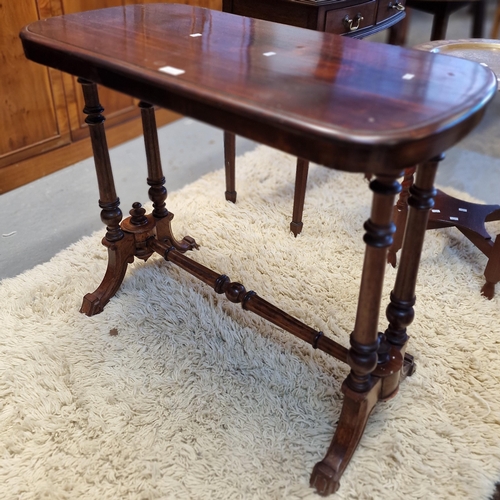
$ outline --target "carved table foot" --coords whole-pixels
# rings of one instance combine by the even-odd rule
[[[100,285],[93,293],[89,293],[84,296],[83,302],[80,311],[88,316],[92,316],[103,311],[104,307],[120,286],[122,282],[126,272],[128,264],[132,263],[134,259],[135,247],[135,239],[133,234],[124,233],[124,237],[117,242],[111,243],[104,238],[102,244],[108,247],[108,266],[104,277]]]
[[[199,245],[196,243],[195,239],[188,235],[184,236],[181,240],[177,240],[174,235],[171,225],[172,220],[174,216],[173,212],[168,212],[168,215],[162,218],[156,218],[156,233],[158,241],[165,243],[166,241],[177,250],[183,253],[190,250],[199,249]]]
[[[316,464],[311,475],[310,484],[321,496],[326,496],[337,491],[340,484],[340,478],[353,455],[361,438],[369,416],[379,398],[381,387],[381,379],[375,377],[371,389],[365,393],[358,393],[350,389],[345,382],[342,387],[345,397],[338,425],[331,444],[324,459]]]
[[[123,234],[121,239],[113,243],[103,238],[103,245],[108,246],[108,266],[104,278],[100,285],[94,292],[85,295],[80,312],[90,316],[100,313],[119,288],[125,275],[128,265],[134,261],[134,256],[146,261],[153,253],[148,247],[148,239],[156,238],[183,253],[190,250],[199,248],[196,242],[191,236],[186,236],[178,242],[173,236],[171,227],[172,213],[162,218],[158,219],[151,215],[146,215],[140,203],[136,202],[130,212],[131,216],[121,222],[120,228]]]

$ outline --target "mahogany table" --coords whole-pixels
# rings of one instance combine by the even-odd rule
[[[103,243],[108,249],[109,265],[101,285],[83,299],[82,313],[98,314],[120,286],[128,264],[136,257],[146,259],[156,252],[214,288],[219,293],[349,365],[350,372],[343,384],[344,401],[341,415],[327,455],[312,469],[311,484],[323,496],[337,490],[340,479],[362,436],[368,417],[377,402],[395,396],[401,377],[412,370],[411,357],[406,355],[407,329],[414,316],[416,278],[428,215],[435,191],[433,185],[439,155],[466,135],[479,121],[496,90],[496,79],[490,70],[470,61],[357,40],[184,5],[150,4],[114,8],[56,17],[30,24],[20,32],[27,58],[80,77],[83,88],[99,187],[101,217],[107,228]],[[171,233],[172,214],[166,208],[167,193],[159,157],[153,103],[334,169],[372,174],[373,201],[370,216],[364,226],[366,247],[356,315],[348,349],[298,320],[226,276],[201,265],[185,254],[198,245],[189,236],[178,242]],[[96,83],[140,98],[148,163],[149,195],[154,204],[151,215],[136,202],[131,217],[123,220],[114,184]],[[382,333],[377,332],[387,251],[393,235],[392,211],[402,169],[420,163],[411,192],[408,223],[396,280],[387,309],[388,328]]]

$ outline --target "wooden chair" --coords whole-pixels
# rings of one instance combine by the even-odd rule
[[[481,291],[482,295],[489,299],[493,299],[496,283],[500,282],[500,235],[496,236],[495,241],[485,228],[485,222],[500,220],[500,205],[488,205],[466,202],[451,196],[437,189],[434,206],[429,215],[427,229],[434,229],[448,227],[455,227],[489,258],[484,272],[485,282]],[[500,76],[500,40],[476,39],[449,41],[436,41],[416,46],[416,49],[456,56],[488,65],[496,74]],[[393,244],[388,251],[388,260],[391,265],[396,266],[396,255],[401,247],[406,224],[408,205],[407,201],[413,185],[413,176],[415,168],[406,169],[399,200],[394,208],[393,218],[397,228]]]

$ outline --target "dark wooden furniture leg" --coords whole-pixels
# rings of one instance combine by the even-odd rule
[[[387,261],[394,267],[396,267],[397,259],[397,252],[401,249],[407,220],[408,210],[408,205],[409,189],[413,182],[416,167],[406,168],[402,184],[402,189],[393,210],[393,219],[396,226],[396,231],[394,235],[393,242],[388,251]]]
[[[483,286],[481,290],[481,294],[487,298],[492,299],[494,295],[495,287],[496,283],[500,282],[500,234],[497,235],[494,243],[488,256],[489,258],[484,274],[486,282]]]
[[[128,264],[134,261],[134,239],[132,235],[124,233],[120,226],[122,213],[119,207],[120,202],[116,193],[104,127],[103,123],[105,119],[102,114],[104,110],[100,104],[96,84],[81,78],[77,80],[82,86],[85,103],[84,112],[87,116],[85,121],[88,124],[93,152],[99,191],[99,205],[101,209],[101,219],[106,226],[107,232],[102,242],[108,249],[108,266],[104,277],[98,288],[92,293],[85,294],[80,311],[89,316],[100,313],[111,297],[115,294],[123,280]]]
[[[466,6],[470,5],[473,17],[471,30],[473,38],[481,38],[483,34],[484,19],[485,11],[485,0],[478,0],[471,2],[456,0],[439,0],[435,1],[427,0],[407,0],[406,18],[399,23],[392,26],[389,31],[388,43],[399,45],[405,45],[410,21],[410,13],[412,9],[418,10],[429,13],[433,15],[433,20],[430,39],[432,41],[446,39],[447,28],[450,15],[456,11]]]
[[[392,212],[395,196],[400,190],[400,186],[395,177],[378,176],[369,184],[374,194],[370,218],[364,225],[366,232],[364,239],[366,248],[354,330],[351,335],[348,362],[351,368],[351,372],[343,383],[344,401],[338,425],[326,456],[314,468],[309,482],[322,495],[329,495],[338,489],[340,478],[354,453],[363,433],[368,418],[377,401],[388,399],[397,392],[399,381],[399,372],[402,367],[402,357],[391,354],[388,359],[395,361],[395,366],[388,370],[377,370],[379,342],[378,325],[387,249],[392,242],[392,236],[395,229],[392,219]],[[383,377],[388,377],[387,383]]]
[[[226,200],[235,203],[236,201],[237,194],[235,186],[235,158],[236,154],[235,147],[235,134],[224,130],[224,160],[225,164],[226,186],[225,196]]]
[[[309,166],[309,162],[306,160],[301,158],[297,158],[295,183],[294,198],[292,216],[292,221],[290,224],[290,229],[296,237],[302,230],[303,225],[302,218],[305,199],[305,194],[307,186],[307,181]]]
[[[142,120],[147,162],[148,174],[147,182],[150,187],[148,194],[150,199],[153,203],[153,209],[152,213],[155,223],[155,234],[159,241],[164,242],[168,242],[178,250],[182,252],[198,248],[198,246],[193,238],[189,236],[184,236],[182,240],[178,241],[174,236],[171,224],[174,214],[168,211],[166,207],[167,191],[165,187],[165,178],[163,174],[160,155],[157,130],[154,107],[150,104],[142,101],[139,104]]]
[[[292,216],[292,220],[290,224],[290,230],[296,237],[302,230],[303,224],[302,219],[309,165],[309,161],[299,158],[297,160],[294,198]],[[227,201],[236,202],[237,194],[235,186],[235,134],[224,130],[224,155],[226,186],[225,197]]]
[[[128,264],[132,263],[135,257],[146,260],[154,253],[147,247],[147,240],[153,236],[183,252],[198,247],[194,239],[186,235],[181,241],[176,241],[170,224],[174,215],[166,209],[167,190],[164,186],[165,181],[161,165],[156,124],[153,106],[147,103],[140,102],[148,169],[149,196],[153,204],[153,213],[147,217],[139,202],[134,203],[129,217],[122,221],[122,214],[115,188],[103,122],[106,118],[101,114],[104,110],[100,104],[96,85],[90,81],[79,79],[84,92],[86,120],[89,126],[100,196],[99,204],[102,209],[101,219],[107,226],[107,233],[102,242],[108,249],[108,266],[102,282],[94,292],[85,295],[81,309],[86,315],[91,316],[101,312],[106,304],[119,288],[125,275]]]
[[[411,18],[411,9],[406,6],[406,15],[403,20],[391,27],[388,31],[388,43],[394,45],[405,45],[410,22]]]
[[[432,25],[430,40],[432,41],[437,40],[441,40],[446,38],[446,34],[450,13],[446,6],[444,6],[435,12]]]
[[[398,349],[404,357],[405,363],[402,375],[411,375],[415,369],[412,356],[405,354],[408,339],[407,328],[412,322],[414,318],[415,291],[418,271],[425,233],[427,227],[429,212],[433,206],[436,193],[434,186],[434,180],[438,165],[442,159],[443,154],[417,167],[415,183],[409,189],[410,195],[408,199],[409,211],[400,262],[393,291],[391,292],[390,303],[387,308],[386,313],[389,324],[384,334],[385,340]]]
[[[478,0],[472,4],[473,22],[471,32],[471,38],[483,38],[485,14],[486,14],[486,0]]]

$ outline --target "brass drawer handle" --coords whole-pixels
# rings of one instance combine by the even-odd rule
[[[388,4],[388,7],[399,11],[403,11],[405,10],[405,6],[397,0],[396,1],[394,4],[392,2]]]
[[[359,12],[353,19],[350,19],[348,14],[344,17],[343,22],[344,26],[350,31],[356,31],[360,26],[361,22],[364,18],[363,17]]]

